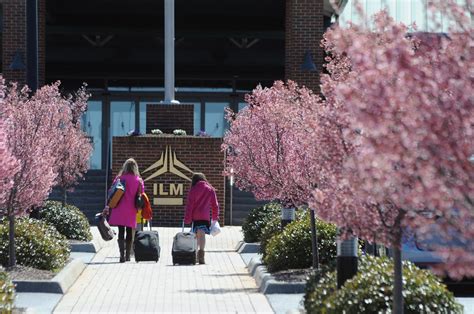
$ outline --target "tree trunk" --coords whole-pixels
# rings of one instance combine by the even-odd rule
[[[67,189],[65,188],[63,188],[63,194],[62,205],[65,206],[67,201]]]
[[[12,211],[11,213],[10,211],[9,218],[9,266],[12,267],[16,265],[16,261],[15,242],[15,218]]]
[[[318,247],[317,232],[315,215],[314,210],[310,209],[311,227],[311,232],[312,238],[311,236],[312,244],[312,266],[314,270],[319,269],[319,258]]]
[[[403,289],[402,275],[403,277],[402,270],[401,247],[401,234],[396,236],[395,242],[393,246],[394,262],[394,278],[393,301],[393,314],[403,314],[404,310],[403,301],[403,297],[402,293]]]

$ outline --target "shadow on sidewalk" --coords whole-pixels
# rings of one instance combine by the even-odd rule
[[[216,277],[222,277],[239,276],[243,276],[247,277],[250,275],[247,273],[234,273],[230,274],[204,274],[201,276]]]
[[[235,253],[237,252],[233,249],[229,249],[215,250],[206,250],[208,249],[205,250],[206,254],[209,253]]]
[[[195,263],[197,264],[175,264],[177,265],[169,264],[164,265],[167,267],[193,267],[204,266],[207,264],[201,264]]]
[[[118,261],[111,261],[109,262],[90,262],[85,264],[88,265],[103,265],[116,264],[120,264],[120,262]]]
[[[201,289],[183,290],[179,290],[179,292],[186,293],[192,293],[211,294],[218,294],[239,293],[259,293],[258,289],[256,288],[240,288],[238,289]]]

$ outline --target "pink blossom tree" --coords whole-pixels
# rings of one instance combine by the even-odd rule
[[[11,124],[6,130],[9,149],[18,162],[18,170],[12,178],[13,183],[10,189],[5,191],[5,200],[2,206],[3,214],[9,217],[9,262],[10,266],[16,265],[14,233],[15,225],[15,216],[26,214],[34,206],[40,205],[49,193],[57,175],[56,161],[60,150],[61,138],[61,129],[70,120],[71,112],[69,108],[65,106],[59,91],[59,83],[45,86],[37,90],[34,95],[29,96],[29,90],[25,87],[19,90],[16,83],[6,89],[2,82],[1,88],[4,92],[2,111],[11,112]]]
[[[292,207],[308,204],[314,188],[318,187],[333,172],[340,168],[349,148],[343,140],[341,127],[336,122],[338,117],[334,111],[334,107],[329,106],[318,96],[305,87],[298,87],[296,83],[290,81],[286,84],[278,80],[271,88],[257,87],[246,99],[250,107],[235,115],[231,111],[228,117],[230,124],[230,129],[224,138],[223,149],[233,152],[227,156],[226,172],[229,176],[232,168],[236,184],[239,188],[252,191],[258,199],[279,199],[285,206]],[[318,267],[317,241],[314,220],[314,211],[312,211],[313,235],[313,251],[314,255],[313,266]]]
[[[227,156],[227,165],[226,169],[230,174],[230,168],[233,168],[236,184],[239,188],[252,191],[257,199],[279,199],[284,203],[294,206],[301,205],[302,194],[308,190],[301,186],[293,186],[294,188],[286,188],[286,182],[292,176],[288,172],[288,167],[292,167],[301,160],[294,159],[295,154],[306,154],[303,150],[296,152],[294,149],[295,129],[305,127],[303,123],[304,111],[310,110],[310,104],[318,103],[319,99],[306,88],[299,89],[295,83],[291,82],[286,85],[279,80],[270,88],[257,87],[246,99],[249,106],[238,114],[229,113],[228,118],[231,127],[224,138],[223,148],[233,152]],[[296,115],[296,111],[301,111],[301,115]]]
[[[82,131],[81,124],[81,117],[87,108],[87,100],[89,96],[86,92],[84,85],[76,94],[74,98],[72,95],[59,101],[64,102],[64,106],[68,106],[71,113],[69,121],[63,124],[61,131],[61,142],[59,148],[58,156],[56,164],[58,173],[55,184],[63,189],[63,204],[65,204],[67,199],[67,190],[72,188],[89,168],[89,160],[92,150],[92,145],[86,134]]]
[[[12,154],[8,145],[8,139],[7,135],[6,130],[9,126],[9,119],[10,113],[0,109],[0,160],[2,161],[0,165],[0,208],[4,208],[8,196],[8,192],[13,186],[13,179],[15,175],[18,171],[18,161]],[[0,96],[0,108],[3,108],[3,97]],[[5,92],[2,88],[1,93]]]
[[[326,37],[331,44],[332,53],[347,57],[350,62],[351,71],[343,81],[327,82],[330,92],[349,115],[349,128],[360,131],[356,139],[359,148],[345,163],[343,172],[335,172],[332,177],[316,190],[314,206],[319,206],[322,217],[339,225],[367,240],[381,242],[393,248],[395,261],[394,288],[394,313],[402,313],[402,299],[401,246],[403,232],[410,230],[422,230],[426,226],[435,222],[439,233],[447,238],[455,235],[467,246],[442,249],[451,252],[452,258],[447,260],[446,269],[453,276],[473,273],[472,265],[474,248],[472,223],[474,222],[473,193],[474,165],[470,159],[474,152],[473,133],[474,118],[472,99],[472,73],[468,70],[473,64],[473,34],[471,24],[465,13],[469,11],[459,9],[453,2],[450,9],[444,8],[458,23],[456,32],[450,33],[449,38],[436,36],[436,41],[424,41],[412,36],[407,36],[407,27],[396,23],[384,13],[377,14],[373,29],[355,25],[347,29],[336,28],[328,33]],[[456,269],[450,268],[450,263],[457,265]]]

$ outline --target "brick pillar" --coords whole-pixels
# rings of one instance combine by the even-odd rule
[[[45,34],[46,22],[46,0],[38,0],[38,72],[39,70],[38,77],[38,87],[42,86],[46,83],[45,78],[45,44],[46,38]]]
[[[324,0],[286,0],[286,7],[285,36],[285,78],[296,81],[299,85],[303,85],[311,89],[316,93],[319,93],[319,74],[322,70],[322,66],[324,58],[323,49],[320,45],[324,31],[324,25],[323,8]],[[301,65],[303,64],[306,51],[310,51],[318,71],[312,72],[301,70]]]
[[[27,47],[26,8],[26,0],[0,0],[3,10],[3,46],[2,57],[3,61],[2,68],[3,77],[8,81],[15,81],[21,84],[26,84]],[[38,52],[39,82],[39,86],[43,86],[45,79],[45,0],[38,0],[38,18],[39,22],[38,29],[38,41],[39,47]],[[17,52],[20,53],[25,69],[19,70],[11,70],[10,66]]]
[[[160,129],[163,133],[172,134],[173,130],[178,129],[182,129],[186,131],[187,135],[193,135],[194,131],[194,106],[190,104],[168,105],[158,104],[147,104],[146,113],[146,133],[150,134],[152,129]]]
[[[2,60],[3,58],[2,70],[4,78],[8,81],[16,81],[21,84],[26,84],[26,0],[3,0],[1,3],[3,7],[3,45]],[[11,70],[10,66],[17,52],[19,52],[25,68],[21,70]]]

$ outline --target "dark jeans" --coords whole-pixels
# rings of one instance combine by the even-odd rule
[[[132,240],[132,229],[131,227],[119,226],[118,227],[119,231],[118,238],[119,241],[123,241],[125,237],[125,228],[126,230],[126,238],[127,242],[131,242]]]

